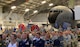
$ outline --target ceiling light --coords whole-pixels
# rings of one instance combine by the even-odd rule
[[[25,9],[25,12],[27,12],[31,9]]]
[[[15,9],[16,7],[17,6],[12,6],[11,9]]]
[[[37,10],[36,10],[32,13],[37,13],[39,11]]]
[[[53,6],[53,3],[50,3],[49,6]]]
[[[41,4],[45,4],[46,2],[47,1],[42,1]]]
[[[15,1],[17,0],[13,0],[11,1]]]

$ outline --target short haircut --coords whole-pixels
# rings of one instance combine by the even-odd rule
[[[16,34],[12,34],[16,40],[17,37]]]
[[[40,35],[42,34],[38,33],[36,34]]]

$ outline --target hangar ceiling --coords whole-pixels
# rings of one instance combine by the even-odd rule
[[[68,0],[62,0],[62,1],[61,0],[0,0],[0,6],[3,6],[3,8],[7,8],[4,11],[7,9],[8,11],[10,11],[10,8],[11,6],[17,6],[17,8],[15,12],[21,12],[24,11],[26,8],[29,8],[29,9],[34,10],[34,9],[38,9],[38,8],[43,7],[42,9],[45,9],[46,5],[48,5],[48,3],[54,3],[56,5],[60,4],[60,5],[67,5]],[[47,2],[46,4],[41,4],[42,1],[46,1]],[[64,3],[65,2],[65,3]],[[43,6],[44,6],[44,7]],[[48,8],[48,7],[47,8]]]
[[[3,12],[9,12],[9,14],[12,10],[11,9],[12,6],[16,6],[17,8],[11,13],[15,13],[22,14],[26,20],[26,17],[31,17],[33,15],[33,11],[36,10],[37,10],[41,13],[42,12],[48,12],[50,8],[51,8],[56,5],[63,5],[68,6],[68,4],[69,0],[0,0],[0,6],[3,7]],[[51,3],[55,4],[51,7],[49,7],[50,2]],[[29,12],[25,12],[25,9],[30,9],[30,11]],[[46,1],[46,3],[42,4],[41,5],[42,1]],[[79,0],[76,0],[76,2],[80,2]],[[65,2],[65,3],[64,4],[64,2]]]

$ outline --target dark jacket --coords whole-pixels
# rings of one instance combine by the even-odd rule
[[[31,40],[27,39],[29,40],[23,41],[22,39],[19,43],[19,46],[17,47],[30,47],[31,45]]]
[[[45,45],[45,41],[41,39],[39,41],[35,40],[33,42],[33,46],[38,47],[44,47]]]
[[[59,47],[60,45],[60,41],[61,40],[58,39],[54,40],[54,46],[55,46]]]

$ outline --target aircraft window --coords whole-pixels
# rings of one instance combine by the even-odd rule
[[[63,12],[61,11],[60,11],[61,13]]]
[[[58,10],[54,10],[54,12],[60,12]]]
[[[49,11],[52,12],[60,12],[60,13],[64,11],[60,10],[55,10],[53,11]]]
[[[54,11],[49,11],[52,12]]]
[[[54,12],[63,12],[60,10],[54,10]]]

